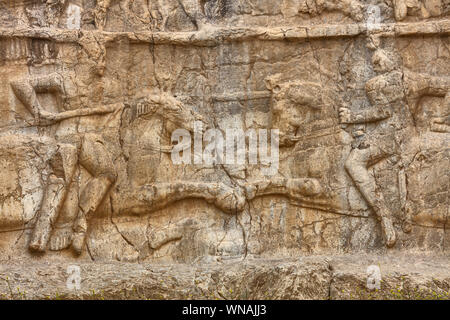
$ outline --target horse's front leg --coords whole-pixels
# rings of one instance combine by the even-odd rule
[[[246,196],[248,200],[251,200],[258,197],[269,195],[279,195],[286,196],[292,199],[301,199],[304,197],[311,197],[316,196],[322,193],[322,187],[317,179],[309,178],[296,178],[292,179],[284,178],[274,178],[269,180],[260,180],[248,182],[245,186]]]
[[[194,198],[195,199],[202,199],[209,203],[213,204],[218,208],[226,213],[234,214],[243,210],[246,202],[245,196],[241,193],[239,189],[229,187],[221,183],[181,182],[175,182],[171,183],[163,183],[149,184],[128,193],[127,198],[119,214],[145,214],[162,209],[171,204],[177,201]]]

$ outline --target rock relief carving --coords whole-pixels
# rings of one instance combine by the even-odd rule
[[[378,75],[367,81],[365,87],[370,106],[359,112],[354,112],[345,107],[340,108],[339,113],[340,122],[345,126],[352,125],[352,132],[354,139],[351,151],[345,163],[345,168],[364,198],[377,215],[380,221],[386,244],[390,248],[396,243],[396,233],[393,225],[392,214],[387,207],[382,193],[368,169],[380,160],[387,159],[402,166],[409,160],[402,159],[402,151],[412,133],[410,130],[412,118],[408,121],[408,114],[413,118],[419,101],[424,96],[446,97],[450,89],[450,78],[434,76],[402,70],[398,57],[393,50],[380,48],[380,39],[372,36],[369,40],[368,47],[373,50],[372,59],[373,68]],[[366,130],[366,125],[372,123],[376,126],[370,131]],[[404,227],[406,231],[410,230],[409,221],[407,220]],[[437,121],[444,121],[440,117]]]
[[[30,249],[36,251],[44,251],[49,241],[53,226],[57,220],[67,196],[75,186],[73,182],[77,164],[82,166],[94,177],[80,193],[80,203],[72,203],[72,208],[65,208],[77,221],[75,228],[74,249],[80,251],[84,240],[86,216],[95,211],[109,189],[116,179],[116,173],[110,156],[104,145],[100,134],[88,133],[67,136],[60,136],[56,139],[52,137],[48,137],[57,147],[57,152],[50,162],[52,173],[48,178],[44,195],[37,219],[29,245]],[[12,89],[15,95],[30,112],[34,118],[33,124],[37,126],[51,126],[69,118],[109,113],[115,106],[73,110],[56,113],[46,111],[37,97],[37,93],[49,92],[60,95],[64,94],[63,78],[58,74],[54,73],[46,76],[31,77],[27,79],[22,79],[11,82]],[[65,246],[70,236],[69,228],[60,228],[51,243],[51,247],[56,250]]]

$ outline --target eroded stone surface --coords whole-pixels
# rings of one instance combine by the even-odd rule
[[[222,263],[208,263],[201,265],[171,264],[140,264],[116,262],[79,263],[80,286],[76,289],[66,287],[71,274],[70,264],[62,262],[48,263],[37,261],[32,265],[14,261],[0,265],[0,298],[7,299],[183,299],[212,299],[216,300],[251,299],[263,300],[270,299],[296,300],[301,299],[450,299],[450,276],[447,257],[440,255],[374,255],[361,254],[327,257],[323,256],[307,257],[296,259],[260,259],[232,260]],[[380,289],[370,291],[367,286],[368,273],[367,268],[371,265],[377,265],[381,271]]]
[[[450,41],[450,3],[446,0],[341,1],[329,0],[240,1],[220,0],[121,1],[43,0],[32,3],[0,1],[0,207],[0,259],[32,261],[38,256],[47,261],[162,263],[218,262],[239,259],[289,259],[307,256],[365,252],[387,254],[419,251],[448,257],[449,243]],[[262,162],[251,163],[249,152],[243,165],[203,162],[175,164],[171,156],[175,146],[173,134],[181,129],[193,136],[201,124],[205,138],[212,128],[223,135],[262,129],[279,130],[279,160],[275,174],[268,174],[269,167]],[[325,297],[322,293],[306,294],[301,290],[287,298]],[[198,150],[191,151],[195,162]]]

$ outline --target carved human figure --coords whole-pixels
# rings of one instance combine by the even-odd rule
[[[75,163],[72,162],[77,153],[76,148],[70,145],[56,141],[53,136],[50,127],[46,126],[47,123],[47,117],[52,115],[42,108],[37,98],[37,93],[47,93],[49,92],[60,93],[62,89],[62,78],[54,74],[52,75],[34,78],[33,77],[26,80],[15,80],[10,83],[13,91],[17,97],[24,105],[33,116],[33,120],[25,120],[22,124],[17,123],[6,132],[6,136],[14,135],[16,141],[27,144],[32,145],[36,142],[40,144],[44,144],[49,161],[49,167],[50,171],[45,180],[46,184],[40,210],[42,213],[42,220],[53,220],[61,208],[69,185],[72,181]],[[34,127],[39,130],[35,133],[27,133],[22,129],[30,127]],[[40,228],[46,229],[43,224]]]
[[[228,12],[230,2],[226,0],[203,0],[201,2],[205,16],[209,19],[220,18],[225,16]]]
[[[165,30],[168,19],[171,12],[175,11],[177,7],[177,3],[173,1],[168,1],[158,0],[156,1],[150,1],[148,5],[150,13],[152,20],[152,27],[156,29]]]
[[[442,0],[393,0],[395,19],[398,21],[405,19],[407,15],[415,15],[419,16],[424,19],[428,18],[442,15],[443,11],[443,5]]]
[[[351,17],[354,21],[362,21],[364,17],[363,4],[358,0],[303,0],[299,2],[300,6],[299,11],[304,13],[308,13],[313,15],[317,15],[322,13],[325,11],[341,11],[346,15]]]
[[[427,75],[402,71],[401,66],[393,53],[377,48],[374,52],[372,58],[373,69],[379,74],[366,82],[366,93],[371,104],[369,108],[356,112],[344,107],[339,109],[339,117],[342,124],[354,124],[353,131],[354,140],[351,151],[345,163],[345,168],[364,198],[380,220],[386,246],[391,247],[396,243],[396,234],[393,224],[391,213],[387,206],[382,193],[378,188],[373,175],[369,172],[369,168],[376,163],[384,159],[391,159],[397,162],[400,158],[401,152],[400,146],[405,144],[408,138],[408,130],[412,125],[412,120],[408,115],[414,113],[414,108],[406,109],[406,106],[413,106],[425,95],[444,97],[448,90],[450,82],[444,77],[434,77]],[[374,126],[371,131],[365,130],[370,126]]]
[[[64,9],[67,0],[45,0],[28,4],[27,5],[25,12],[31,25],[41,27],[58,27],[61,15]]]
[[[96,210],[110,187],[115,182],[116,176],[115,167],[100,135],[93,133],[71,134],[67,137],[59,136],[55,142],[58,146],[58,152],[50,162],[52,173],[48,179],[38,218],[33,231],[29,245],[30,249],[36,251],[45,251],[54,225],[66,199],[70,188],[76,188],[74,181],[77,164],[81,165],[94,177],[81,192],[79,205],[76,201],[71,208],[66,208],[72,215],[76,215],[79,221],[83,221],[88,214]],[[112,109],[103,107],[88,109],[83,109],[54,113],[44,110],[36,94],[43,92],[54,92],[58,94],[64,94],[63,80],[57,73],[44,76],[32,77],[11,82],[11,86],[16,96],[34,116],[36,126],[48,126],[75,117],[109,113]],[[53,239],[52,248],[57,249],[70,240],[71,232],[65,229],[60,229]],[[74,237],[74,245],[78,249],[78,243]],[[75,234],[82,232],[76,228]]]
[[[66,3],[66,0],[46,0],[45,3],[45,11],[47,22],[50,26],[57,26],[59,22],[59,18],[62,13],[63,10]]]
[[[94,17],[95,25],[98,30],[103,30],[106,24],[106,20],[107,12],[111,4],[112,0],[97,0],[96,6],[94,10]]]

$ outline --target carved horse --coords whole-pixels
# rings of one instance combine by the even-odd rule
[[[239,191],[222,183],[206,182],[191,182],[182,180],[171,182],[157,182],[167,180],[167,171],[172,167],[170,155],[172,148],[170,144],[171,133],[178,128],[182,128],[194,133],[194,125],[195,121],[201,121],[207,126],[201,115],[175,98],[165,93],[147,95],[123,106],[120,129],[120,140],[121,152],[124,158],[121,166],[111,165],[118,174],[119,178],[115,186],[110,192],[115,216],[148,214],[163,208],[170,204],[180,200],[193,198],[202,199],[213,204],[226,213],[235,213],[244,209],[245,197]],[[72,211],[63,211],[55,227],[50,244],[50,250],[60,250],[72,245],[75,252],[80,253],[83,249],[88,228],[88,222],[98,208],[99,203],[94,206],[85,206],[80,202],[80,209],[76,217]],[[90,155],[95,158],[95,149]],[[95,194],[95,190],[90,191]]]

